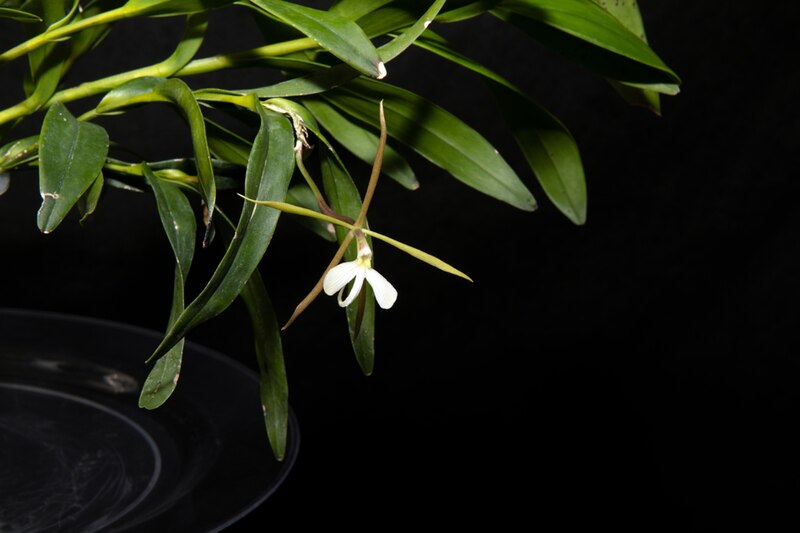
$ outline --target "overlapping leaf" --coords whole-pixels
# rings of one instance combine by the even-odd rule
[[[158,357],[163,354],[197,325],[224,311],[240,293],[263,256],[270,242],[276,226],[279,214],[276,210],[258,207],[251,202],[244,202],[234,237],[208,283],[175,322],[151,357]],[[292,125],[285,117],[266,110],[258,104],[254,104],[262,122],[250,153],[245,181],[244,194],[249,198],[264,200],[284,200],[294,167],[294,137]]]
[[[41,232],[48,233],[56,228],[79,199],[98,177],[105,161],[109,143],[108,135],[103,128],[95,124],[78,122],[61,103],[50,108],[43,122],[39,148],[40,158],[39,183],[42,203],[38,213],[38,225]]]
[[[144,175],[154,194],[159,216],[175,257],[175,268],[172,305],[167,327],[171,328],[184,309],[185,301],[185,286],[194,255],[196,235],[195,214],[185,194],[177,185],[163,182],[144,164]],[[155,363],[143,385],[139,400],[139,406],[149,409],[154,409],[162,405],[174,391],[177,385],[181,368],[185,340],[181,339],[162,356]]]
[[[354,80],[349,86],[324,93],[326,100],[346,113],[363,122],[378,127],[374,111],[378,105],[378,101],[383,99],[387,123],[391,125],[389,135],[408,145],[421,155],[447,171],[457,179],[483,193],[521,209],[531,211],[537,207],[533,196],[514,171],[492,145],[479,133],[454,115],[424,98],[404,89],[384,83],[373,82],[369,80]]]

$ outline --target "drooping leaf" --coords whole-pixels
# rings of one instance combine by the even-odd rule
[[[375,300],[370,286],[366,282],[362,289],[363,301],[363,310],[353,304],[347,307],[346,312],[351,342],[360,368],[365,375],[371,375],[374,369],[375,348],[374,343],[375,329]],[[320,155],[324,189],[330,205],[337,213],[356,219],[361,209],[361,198],[357,188],[344,167],[326,151],[322,151]],[[345,254],[345,260],[354,260],[356,256],[356,249],[351,245]],[[347,233],[337,226],[337,235],[340,243]],[[361,312],[361,318],[357,315]]]
[[[256,5],[283,22],[295,28],[312,39],[325,49],[358,71],[375,78],[382,78],[386,73],[385,68],[375,48],[359,26],[353,21],[333,13],[278,0],[250,0]]]
[[[492,13],[501,19],[519,28],[547,46],[576,62],[609,78],[626,83],[668,84],[680,84],[680,79],[649,46],[608,12],[590,0],[503,0]]]
[[[196,231],[196,222],[193,210],[184,192],[176,185],[162,181],[151,171],[147,165],[143,165],[144,176],[153,191],[160,219],[175,257],[175,267],[172,303],[167,328],[171,328],[184,309],[185,295],[185,286],[195,251]],[[139,406],[148,409],[157,409],[169,398],[176,388],[179,378],[185,341],[181,339],[162,356],[155,363],[143,385],[139,400]]]
[[[586,221],[587,199],[585,177],[578,146],[568,129],[553,115],[507,80],[480,64],[453,50],[442,41],[423,39],[417,45],[483,77],[495,95],[502,114],[542,188],[552,203],[575,224],[582,224]]]
[[[315,117],[330,134],[338,142],[357,157],[366,163],[371,164],[375,157],[378,147],[379,140],[377,135],[367,129],[343,116],[334,108],[321,99],[309,98],[303,100],[303,104],[313,113]],[[394,179],[406,188],[413,190],[419,188],[419,183],[412,169],[401,154],[387,144],[385,150],[382,171],[388,176]]]
[[[259,272],[255,270],[251,275],[240,295],[250,315],[259,370],[260,396],[263,414],[268,437],[275,458],[279,461],[284,460],[286,450],[289,418],[288,386],[279,326],[275,312]]]
[[[40,191],[43,201],[38,213],[38,228],[45,233],[49,233],[57,227],[77,201],[97,178],[103,166],[109,145],[108,135],[103,128],[95,124],[78,122],[62,104],[55,104],[48,111],[43,122],[40,140],[40,162],[39,177]]]
[[[221,313],[235,300],[262,258],[270,242],[276,226],[279,213],[275,210],[256,206],[251,202],[244,202],[238,223],[235,236],[207,284],[176,321],[151,357],[159,357],[197,325]],[[245,181],[245,196],[252,198],[283,201],[294,167],[294,138],[292,124],[282,116],[266,110],[254,100],[253,107],[260,116],[262,124],[257,134],[250,154]]]
[[[207,135],[210,150],[213,156],[222,160],[241,166],[246,166],[247,164],[252,144],[248,141],[235,133],[206,118]]]
[[[213,217],[216,201],[216,185],[210,151],[206,134],[205,122],[201,109],[190,88],[182,80],[175,78],[167,79],[159,77],[142,77],[129,82],[110,92],[101,100],[95,111],[99,113],[106,113],[131,106],[154,102],[167,102],[177,107],[189,125],[197,168],[200,189],[208,214],[206,222],[207,237]]]
[[[592,0],[615,17],[629,30],[646,43],[647,39],[642,17],[636,0]],[[652,89],[636,87],[613,80],[609,80],[610,83],[625,100],[634,105],[638,105],[649,109],[655,113],[660,115],[660,100],[659,91]]]
[[[399,140],[433,163],[448,171],[453,177],[483,193],[523,210],[532,211],[537,207],[533,196],[514,171],[491,144],[479,133],[453,114],[420,96],[401,88],[364,79],[353,81],[351,86],[341,88],[324,94],[325,99],[339,109],[361,121],[377,128],[378,124],[375,111],[379,100],[383,99],[390,136]]]

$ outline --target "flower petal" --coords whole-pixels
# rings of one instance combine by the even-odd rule
[[[375,298],[379,306],[384,309],[390,309],[394,304],[398,295],[397,290],[393,287],[389,281],[374,269],[369,269],[366,273],[366,277],[371,286],[372,286]]]
[[[349,294],[343,302],[341,298],[344,288],[340,292],[338,298],[338,302],[341,307],[345,307],[354,301],[356,297],[360,292],[362,288],[364,280],[365,274],[363,268],[358,268],[356,274],[354,282]]]
[[[323,288],[325,293],[330,296],[339,291],[349,283],[355,277],[359,268],[354,260],[349,262],[341,263],[330,269],[325,276],[323,282]]]

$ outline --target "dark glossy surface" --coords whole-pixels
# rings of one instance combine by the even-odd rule
[[[292,416],[288,456],[282,464],[272,459],[261,417],[257,378],[253,372],[219,353],[188,343],[181,378],[174,395],[160,408],[151,412],[137,407],[138,390],[148,368],[142,363],[159,339],[158,333],[102,321],[61,315],[0,310],[0,446],[3,468],[0,474],[0,532],[186,531],[201,532],[216,531],[235,522],[265,500],[278,487],[293,466],[299,445],[296,421]]]

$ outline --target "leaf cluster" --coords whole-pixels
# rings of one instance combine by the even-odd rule
[[[266,428],[274,454],[280,460],[286,450],[288,391],[280,327],[259,271],[282,211],[308,215],[308,226],[326,240],[346,240],[348,224],[326,225],[326,217],[351,221],[361,213],[363,198],[341,154],[372,164],[378,153],[384,161],[380,173],[413,191],[419,185],[407,154],[416,153],[467,186],[518,209],[532,211],[538,206],[531,189],[481,133],[429,98],[384,81],[393,60],[412,47],[462,67],[487,84],[496,97],[497,108],[537,181],[536,188],[572,223],[584,224],[587,212],[586,184],[579,148],[565,125],[533,97],[486,66],[461,53],[435,30],[476,17],[494,17],[608,81],[625,100],[658,113],[661,96],[677,94],[680,80],[649,46],[636,0],[428,0],[337,0],[319,9],[284,0],[95,0],[81,4],[76,0],[0,0],[0,29],[16,25],[22,30],[19,43],[0,53],[0,69],[11,61],[27,61],[29,67],[20,83],[26,98],[0,113],[0,177],[1,190],[17,170],[37,167],[42,201],[37,224],[44,233],[55,231],[74,208],[88,218],[109,186],[150,192],[175,257],[173,300],[164,340],[147,361],[154,365],[141,393],[140,406],[151,409],[163,405],[179,382],[184,339],[190,331],[242,298],[252,319]],[[119,21],[168,16],[183,33],[175,49],[161,62],[72,85],[66,75],[83,56],[114,37],[114,27]],[[169,105],[186,123],[193,150],[192,157],[161,161],[133,160],[122,139],[111,139],[96,118],[135,114],[139,108],[157,103]],[[263,44],[256,48],[197,58],[208,30],[211,11],[245,9],[263,31]],[[347,311],[352,346],[363,372],[373,372],[375,303],[368,295]],[[192,81],[196,75],[252,65],[272,70],[282,81],[261,87],[201,87]],[[198,241],[205,245],[215,238],[225,242],[225,252],[199,294],[187,296],[185,288]],[[231,188],[254,202],[242,201],[240,212],[230,217],[217,206],[217,192]],[[24,121],[39,121],[39,135],[14,139],[15,128]],[[368,232],[438,266],[436,258],[375,232]],[[76,118],[69,110],[73,102],[98,97],[95,107]],[[224,127],[210,118],[212,109],[242,128]],[[304,167],[312,158],[321,175],[320,187]],[[378,109],[382,102],[389,140],[382,140]],[[355,258],[352,245],[344,258]]]

